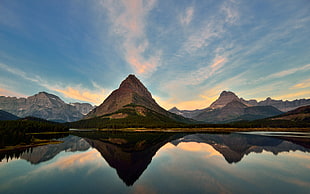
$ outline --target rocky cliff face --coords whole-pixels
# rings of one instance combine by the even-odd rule
[[[310,99],[302,99],[290,101],[286,100],[287,101],[279,100],[274,100],[269,97],[265,99],[266,100],[258,102],[257,106],[272,106],[277,108],[283,112],[285,112],[293,110],[302,106],[310,105]]]
[[[204,109],[190,110],[180,110],[175,107],[169,111],[183,116],[188,118],[192,118],[201,121],[209,122],[213,123],[222,122],[227,122],[239,120],[252,120],[265,118],[281,114],[281,113],[286,111],[295,109],[302,106],[309,105],[310,103],[310,99],[303,99],[291,101],[275,100],[268,98],[266,100],[258,102],[258,101],[253,99],[247,100],[240,98],[232,92],[228,91],[223,91],[220,95],[218,99],[212,103],[209,107]],[[234,104],[237,105],[237,102],[243,104],[244,108],[237,111],[236,107],[230,105]],[[236,115],[236,110],[238,113]]]
[[[253,120],[260,119],[277,115],[281,114],[282,112],[275,108],[271,106],[255,106],[249,107],[246,105],[238,101],[233,101],[221,108],[215,109],[207,109],[202,112],[193,118],[199,121],[203,121],[209,123],[225,123],[242,120]]]
[[[96,107],[91,105],[92,104],[86,103],[70,103],[70,105],[74,106],[78,111],[84,115],[86,115],[92,110]]]
[[[151,110],[162,115],[172,118],[177,116],[173,114],[160,107],[152,97],[151,93],[147,89],[134,75],[129,75],[120,85],[118,89],[114,90],[104,101],[104,102],[93,110],[85,117],[86,119],[109,114],[113,113],[127,106],[141,106]]]
[[[238,96],[233,93],[234,92],[227,91],[223,91],[220,95],[220,96],[216,101],[211,104],[209,108],[215,109],[224,107],[225,106],[229,103],[233,101],[237,101],[241,102],[241,101]]]
[[[73,106],[66,103],[57,96],[55,95],[44,92],[39,93],[34,95],[27,98],[6,97],[2,96],[0,98],[0,109],[6,111],[19,117],[24,117],[31,116],[53,121],[62,122],[69,122],[78,120],[82,118],[84,115]]]

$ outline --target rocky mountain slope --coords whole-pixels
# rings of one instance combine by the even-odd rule
[[[275,117],[268,119],[271,120],[283,120],[299,122],[303,122],[310,123],[310,105],[306,106],[300,107],[296,109],[285,113]]]
[[[280,114],[285,111],[290,110],[297,108],[306,104],[310,104],[310,99],[303,99],[291,101],[275,100],[268,98],[266,100],[258,102],[255,100],[247,100],[240,98],[232,92],[228,91],[223,91],[220,95],[218,99],[212,103],[209,107],[204,109],[190,110],[180,110],[175,107],[169,110],[169,111],[183,116],[188,118],[192,118],[199,121],[204,121],[210,123],[224,123],[233,121],[244,120],[252,120],[265,118],[274,116]]]
[[[129,75],[120,85],[118,89],[115,90],[105,99],[103,103],[94,109],[88,114],[86,115],[85,119],[97,118],[99,117],[103,119],[110,119],[106,123],[110,122],[112,120],[117,120],[125,119],[127,120],[117,121],[116,122],[128,123],[133,122],[143,124],[148,124],[142,122],[156,122],[160,123],[185,122],[190,122],[190,120],[178,115],[171,113],[160,107],[152,97],[151,93],[147,89],[134,75]]]
[[[70,105],[74,106],[78,111],[84,115],[86,115],[92,110],[96,107],[88,103],[70,103]]]
[[[275,108],[271,106],[255,106],[249,107],[246,105],[238,101],[233,101],[221,108],[215,109],[207,109],[198,115],[193,118],[196,120],[203,121],[209,123],[225,123],[242,120],[253,120],[265,118],[281,114],[282,112]]]
[[[2,110],[0,110],[0,120],[16,120],[20,118],[12,114]]]
[[[31,116],[53,121],[62,122],[68,122],[75,121],[81,119],[84,115],[79,110],[79,108],[84,111],[83,104],[78,108],[66,103],[57,96],[55,95],[44,92],[39,93],[34,95],[26,98],[6,97],[0,95],[0,109],[15,115],[19,117],[24,117]]]

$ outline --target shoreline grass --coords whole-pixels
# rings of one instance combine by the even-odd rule
[[[108,131],[131,132],[195,132],[210,132],[214,133],[219,132],[217,133],[228,132],[243,132],[260,131],[264,131],[283,132],[310,132],[310,128],[127,128],[113,129],[109,129],[103,128],[105,129],[97,129],[97,131],[103,131],[101,132]]]

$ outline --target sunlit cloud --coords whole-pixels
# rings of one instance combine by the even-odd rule
[[[210,157],[211,156],[222,156],[219,152],[214,149],[211,145],[205,143],[189,142],[183,142],[177,145],[178,148],[186,151],[195,152],[202,152],[206,154],[206,155]]]
[[[103,160],[100,154],[97,150],[94,149],[89,151],[80,153],[75,153],[72,155],[58,158],[55,162],[45,165],[40,168],[36,169],[33,173],[41,172],[44,171],[57,169],[62,170],[68,170],[85,165],[92,163],[92,167],[97,169],[98,168],[102,167],[103,161],[102,163]]]
[[[98,104],[102,103],[107,94],[107,92],[104,88],[100,87],[97,83],[93,82],[92,83],[94,90],[92,90],[86,89],[81,86],[66,86],[68,87],[59,86],[62,84],[54,83],[50,83],[38,76],[33,76],[27,73],[15,68],[12,68],[4,64],[0,63],[0,67],[13,74],[21,77],[26,80],[33,82],[49,90],[58,92],[62,94],[66,97],[77,100],[79,100],[96,104]],[[24,95],[13,92],[0,88],[0,94],[5,96],[9,95],[16,96],[24,96]]]
[[[53,90],[63,94],[66,97],[77,100],[89,102],[96,104],[98,104],[102,103],[106,95],[106,94],[105,90],[100,90],[92,91],[79,88],[68,87],[64,89],[52,88],[51,89]]]
[[[199,97],[197,100],[185,101],[182,100],[182,101],[177,102],[177,99],[171,99],[165,100],[159,97],[155,96],[153,96],[153,97],[159,105],[166,109],[167,110],[171,109],[172,107],[176,107],[181,110],[189,110],[205,108],[207,103],[208,104],[210,103],[203,97]]]
[[[140,184],[136,184],[133,188],[133,193],[136,194],[156,194],[157,192],[153,190],[151,189],[153,188],[147,185]]]
[[[190,7],[186,9],[185,13],[183,13],[180,17],[180,23],[183,25],[187,25],[192,21],[194,13],[194,7]]]
[[[147,25],[146,19],[148,12],[152,10],[156,2],[155,0],[148,1],[140,0],[135,0],[129,1],[125,0],[119,1],[105,0],[100,3],[108,11],[108,15],[111,21],[113,34],[119,36],[121,40],[121,46],[120,51],[124,53],[124,58],[131,66],[137,74],[145,74],[152,73],[159,66],[160,62],[161,51],[155,49],[150,46],[147,37],[145,33],[146,23]]]
[[[198,94],[196,91],[193,96],[192,94],[190,99],[186,100],[177,92],[186,90],[186,85],[192,85],[191,82],[200,83],[206,79],[204,78],[199,78],[202,80],[195,79],[191,79],[184,76],[183,79],[174,80],[166,84],[165,87],[167,91],[170,91],[171,95],[165,98],[158,96],[153,96],[156,101],[163,107],[167,110],[173,108],[171,107],[176,107],[181,110],[188,110],[201,109],[206,108],[219,97],[220,93],[224,90],[230,90],[229,85],[243,81],[241,78],[242,74],[236,76],[217,84],[209,88],[205,88],[204,86],[200,86],[201,88]],[[222,66],[216,63],[220,62],[224,63],[225,60],[221,59],[211,65],[215,66],[213,70]]]
[[[310,88],[310,79],[306,79],[308,80],[305,80],[302,82],[295,85],[290,88],[291,89],[299,89]]]
[[[5,88],[0,88],[0,96],[8,96],[21,97],[25,97],[25,95],[12,91],[4,89]]]
[[[287,99],[291,100],[303,98],[309,98],[310,94],[310,91],[302,91],[300,92],[295,92],[287,94],[280,95],[276,95],[275,98],[276,99]]]

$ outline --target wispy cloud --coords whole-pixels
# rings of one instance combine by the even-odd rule
[[[46,80],[45,80],[39,76],[36,75],[36,76],[28,74],[16,68],[13,68],[5,64],[0,63],[0,68],[12,74],[20,77],[24,79],[35,83],[49,90],[58,92],[64,95],[65,97],[77,100],[89,102],[96,104],[102,103],[107,94],[107,91],[96,83],[92,82],[94,89],[92,90],[81,87],[83,86],[78,85],[74,86],[70,86],[69,84],[65,84],[68,86],[64,86],[58,82],[53,83]],[[0,90],[0,94],[3,93],[3,95],[23,96],[25,95],[18,94],[14,92],[10,92],[9,90],[1,89]]]
[[[7,65],[2,63],[0,63],[0,68],[3,69],[3,70],[18,76],[29,81],[35,82],[39,82],[41,81],[39,77],[40,76],[28,76],[25,72]]]
[[[173,92],[171,96],[168,98],[162,98],[158,96],[153,96],[156,101],[157,102],[163,107],[168,110],[169,109],[173,107],[176,107],[181,110],[190,110],[207,108],[208,106],[218,98],[221,92],[222,91],[227,89],[224,85],[220,84],[216,85],[211,88],[205,89],[199,88],[202,90],[198,93],[194,93],[190,96],[193,97],[189,100],[186,100],[182,98],[181,99],[179,94],[178,96],[178,92]],[[171,89],[173,91],[174,91],[172,87]]]
[[[210,145],[205,143],[189,142],[181,142],[181,143],[177,145],[177,148],[187,151],[194,152],[200,152],[204,153],[208,156],[210,157],[213,156],[222,156],[221,154]]]
[[[0,96],[8,96],[21,97],[25,97],[25,95],[12,91],[2,88],[0,88]]]
[[[181,13],[180,19],[180,23],[185,26],[187,25],[192,21],[194,13],[194,7],[191,7],[187,8],[185,12],[182,14]]]
[[[149,42],[147,38],[145,30],[147,22],[146,23],[146,18],[148,14],[153,8],[156,2],[155,0],[148,1],[140,0],[135,0],[129,1],[125,0],[119,1],[105,0],[100,3],[108,11],[108,15],[111,22],[112,28],[112,32],[117,36],[121,37],[121,46],[120,51],[123,52],[125,60],[132,66],[136,73],[141,74],[146,74],[151,73],[156,70],[160,63],[161,55],[161,51],[150,47]]]
[[[64,89],[54,88],[50,88],[50,89],[58,92],[63,94],[65,97],[82,101],[90,102],[96,104],[98,104],[102,103],[106,95],[106,94],[105,90],[97,91],[99,90],[93,91],[87,90],[79,88],[68,87]]]
[[[299,89],[310,88],[310,79],[306,79],[308,80],[304,80],[304,81],[297,84],[291,87],[290,89]]]
[[[201,26],[196,29],[188,38],[184,43],[181,49],[181,52],[186,52],[190,54],[194,54],[197,51],[202,48],[207,47],[214,41],[223,36],[227,31],[227,27],[233,25],[237,24],[240,17],[237,7],[237,3],[233,1],[227,1],[222,4],[220,8],[220,14],[216,14],[207,20],[203,22]],[[183,23],[186,24],[186,21],[191,21],[192,17],[192,12],[190,9],[185,12],[188,17],[183,17]]]
[[[237,7],[238,5],[236,1],[234,0],[227,0],[229,1],[224,2],[221,8],[222,11],[226,14],[225,21],[226,22],[232,24],[236,23],[239,19],[239,13]]]
[[[258,80],[258,81],[265,80],[275,79],[284,77],[301,71],[306,71],[310,70],[310,64],[309,64],[302,66],[298,67],[285,70],[275,73],[269,75],[265,77]]]
[[[287,94],[281,95],[279,95],[275,96],[275,99],[288,99],[293,100],[297,98],[309,98],[310,94],[310,91],[302,91],[300,92],[295,92]]]

